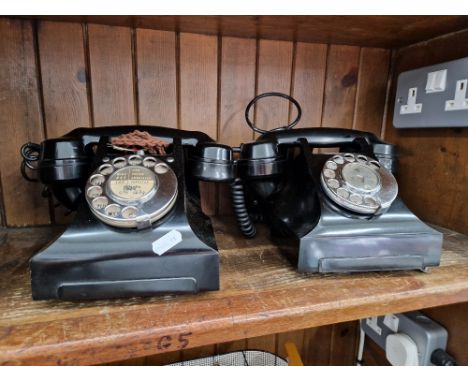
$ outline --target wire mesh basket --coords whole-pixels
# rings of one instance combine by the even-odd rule
[[[237,351],[219,355],[215,355],[202,358],[169,364],[166,366],[288,366],[288,362],[284,359],[274,354],[265,351],[251,350],[245,350],[243,351]]]

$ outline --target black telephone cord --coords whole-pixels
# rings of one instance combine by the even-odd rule
[[[249,115],[251,107],[259,100],[266,97],[278,97],[286,99],[292,103],[297,109],[297,114],[296,119],[292,122],[290,124],[272,129],[270,131],[274,131],[287,130],[291,129],[298,123],[302,116],[302,110],[300,105],[297,100],[290,96],[286,94],[278,92],[267,92],[256,96],[250,101],[245,110],[245,118],[248,125],[251,129],[258,133],[262,134],[268,133],[269,131],[261,129],[254,125],[254,123],[250,120]]]
[[[237,219],[238,225],[241,231],[245,237],[250,238],[254,237],[256,234],[256,229],[248,212],[245,201],[245,196],[242,181],[240,178],[236,178],[230,185],[231,189],[233,208]]]

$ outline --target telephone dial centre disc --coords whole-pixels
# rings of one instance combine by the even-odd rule
[[[391,172],[385,168],[377,161],[362,154],[346,153],[340,153],[330,158],[325,164],[321,173],[321,185],[325,192],[334,202],[343,207],[354,212],[366,214],[374,214],[389,207],[393,202],[397,196],[398,190],[397,182]]]
[[[152,156],[136,155],[128,155],[115,158],[104,163],[95,170],[87,181],[85,189],[86,199],[91,210],[98,219],[112,226],[119,227],[135,227],[142,228],[148,226],[168,213],[176,201],[177,195],[177,179],[173,170],[164,162]]]

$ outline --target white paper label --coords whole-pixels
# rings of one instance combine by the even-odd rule
[[[381,329],[378,325],[377,317],[370,317],[366,319],[366,324],[372,329],[380,336],[382,334],[382,330]]]
[[[389,315],[385,315],[383,323],[391,330],[396,333],[397,331],[398,333],[399,320],[400,319],[396,316],[392,314],[387,314]]]
[[[152,243],[152,248],[153,252],[160,256],[176,245],[182,241],[182,235],[179,231],[175,230],[171,230],[171,231],[167,233]]]

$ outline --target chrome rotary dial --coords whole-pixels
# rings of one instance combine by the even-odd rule
[[[364,155],[351,153],[340,153],[330,158],[325,164],[321,173],[321,184],[324,191],[335,203],[349,210],[360,213],[369,214],[376,214],[379,210],[388,208],[396,198],[398,191],[397,183],[392,173],[380,165],[378,161]]]
[[[151,156],[129,155],[115,158],[111,161],[99,166],[90,176],[85,187],[86,199],[91,210],[96,217],[105,223],[117,227],[145,227],[166,215],[172,209],[177,197],[177,179],[175,173],[166,162]]]

